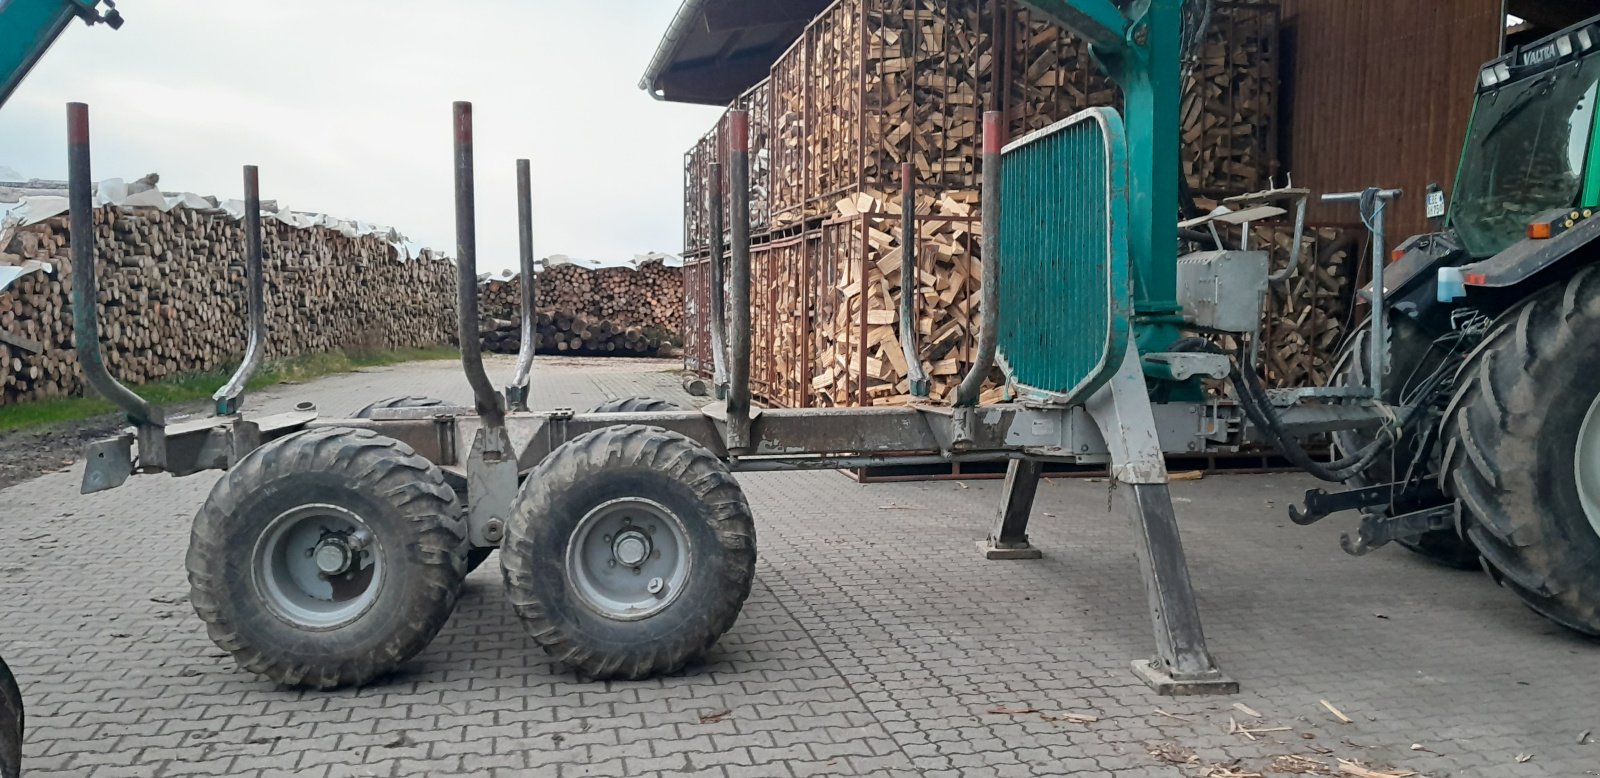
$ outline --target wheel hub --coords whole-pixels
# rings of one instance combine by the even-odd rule
[[[652,550],[650,540],[646,534],[637,530],[629,530],[617,535],[613,545],[613,556],[619,564],[629,567],[636,567],[649,558]]]
[[[314,551],[314,559],[319,570],[326,575],[336,575],[346,572],[350,567],[353,557],[353,553],[347,544],[338,536],[331,536],[320,541]]]
[[[296,507],[274,518],[257,540],[252,556],[251,572],[257,593],[268,609],[280,618],[305,630],[331,629],[354,621],[376,601],[385,574],[382,551],[362,517],[340,506],[316,504]]]
[[[1588,520],[1596,533],[1600,535],[1600,396],[1596,396],[1580,429],[1575,455],[1574,471],[1579,499]]]
[[[694,564],[685,524],[665,505],[642,498],[621,498],[598,505],[579,520],[568,542],[566,574],[570,587],[584,604],[603,617],[626,622],[646,618],[669,606],[683,590]]]

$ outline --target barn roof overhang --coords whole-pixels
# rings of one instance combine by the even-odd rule
[[[766,77],[771,65],[799,38],[808,23],[828,6],[831,0],[684,0],[649,64],[639,86],[659,100],[724,106]]]

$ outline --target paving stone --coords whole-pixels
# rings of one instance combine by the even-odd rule
[[[471,575],[456,612],[439,637],[401,672],[363,690],[288,692],[243,672],[210,642],[186,601],[184,558],[190,520],[218,476],[138,477],[119,490],[81,497],[78,466],[4,490],[0,533],[0,650],[17,674],[28,702],[27,776],[681,775],[1091,776],[1182,778],[1195,772],[1161,762],[1149,750],[1168,742],[1260,771],[1273,755],[1325,747],[1342,756],[1442,777],[1579,776],[1600,769],[1600,746],[1576,744],[1577,732],[1600,729],[1591,682],[1600,647],[1549,625],[1480,576],[1443,569],[1393,547],[1356,560],[1338,550],[1341,517],[1305,529],[1287,523],[1282,509],[1316,482],[1289,474],[1216,476],[1172,486],[1212,652],[1244,688],[1237,698],[1157,698],[1133,677],[1128,663],[1151,652],[1150,625],[1133,551],[1135,533],[1100,481],[1050,480],[1041,486],[1031,534],[1044,559],[988,562],[974,552],[998,500],[998,482],[977,480],[863,485],[828,472],[741,475],[761,532],[757,579],[740,620],[701,664],[668,678],[611,684],[577,679],[527,637],[504,601],[496,559]],[[281,412],[304,398],[333,415],[385,396],[417,393],[464,403],[470,395],[453,362],[370,369],[252,395],[251,410]],[[612,397],[652,394],[692,406],[666,364],[541,358],[534,369],[539,406],[586,408]],[[1293,728],[1256,741],[1227,734],[1235,700],[1264,714],[1255,726]],[[1085,725],[986,712],[1001,707],[1099,716]],[[1342,725],[1326,713],[1325,698],[1356,720]],[[494,358],[495,375],[509,374],[509,359]],[[701,724],[700,715],[722,710],[726,718]]]

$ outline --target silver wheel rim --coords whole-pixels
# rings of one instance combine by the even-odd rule
[[[1575,475],[1580,502],[1591,525],[1596,533],[1600,535],[1600,395],[1593,402],[1580,429],[1575,456]]]
[[[259,538],[252,554],[252,574],[259,596],[276,616],[300,628],[317,630],[332,629],[354,621],[370,608],[381,590],[385,573],[381,544],[361,517],[345,508],[324,504],[307,504],[276,516]]]
[[[566,556],[566,575],[568,584],[586,606],[606,618],[622,621],[638,620],[654,615],[671,605],[680,595],[692,569],[693,559],[685,526],[673,512],[660,503],[641,498],[620,498],[600,504],[580,519],[569,539]]]

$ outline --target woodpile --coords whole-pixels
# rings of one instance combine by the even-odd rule
[[[535,295],[540,353],[623,354],[631,355],[654,354],[681,342],[684,320],[683,270],[654,257],[635,266],[591,268],[568,262],[551,263],[535,277]],[[491,278],[481,286],[480,307],[485,348],[502,353],[515,353],[520,346],[521,277]]]
[[[219,210],[104,207],[95,210],[99,291],[95,304],[106,360],[113,375],[131,386],[186,375],[232,370],[247,344],[242,224]],[[455,265],[437,256],[397,262],[395,248],[380,235],[350,237],[327,227],[297,228],[270,218],[265,221],[264,258],[269,358],[333,351],[365,352],[443,344],[454,339]],[[0,265],[20,265],[30,260],[50,263],[55,271],[25,274],[0,294],[0,405],[83,393],[85,386],[77,367],[69,296],[73,273],[65,214],[5,232],[0,241]]]
[[[917,240],[934,243],[918,256],[939,263],[923,266],[917,292],[925,317],[916,323],[937,399],[947,399],[974,346],[977,292],[976,256],[982,112],[1003,110],[1012,138],[1094,106],[1120,106],[1120,92],[1092,61],[1085,43],[1012,0],[837,0],[812,21],[800,39],[774,63],[767,83],[766,167],[771,232],[753,226],[753,325],[759,333],[752,366],[755,391],[769,402],[788,405],[888,404],[907,401],[906,367],[897,346],[900,164],[911,163],[925,219]],[[1191,191],[1211,199],[1261,189],[1274,169],[1277,8],[1273,2],[1220,2],[1184,86],[1183,168]],[[711,368],[704,293],[691,284],[684,304],[692,310],[687,365],[706,374]],[[702,203],[706,184],[686,181],[686,213]],[[703,255],[703,239],[685,245],[691,265]],[[685,216],[704,239],[708,215]],[[703,285],[710,274],[699,271],[690,280]]]
[[[678,333],[658,326],[625,326],[609,319],[594,319],[565,308],[538,310],[535,320],[536,353],[562,353],[572,355],[653,356],[674,343]],[[496,353],[518,354],[522,345],[520,320],[489,318],[482,322],[480,329],[485,350]]]
[[[1183,146],[1182,167],[1189,190],[1200,197],[1220,198],[1267,188],[1269,178],[1277,173],[1276,114],[1278,8],[1271,4],[1250,4],[1219,2],[1207,35],[1193,54],[1191,73],[1184,83],[1180,106]]]
[[[1259,368],[1267,385],[1277,387],[1327,385],[1348,329],[1360,324],[1353,311],[1353,302],[1364,255],[1357,232],[1333,228],[1308,229],[1303,239],[1300,262],[1284,283],[1271,286],[1264,317]],[[1287,268],[1293,242],[1292,224],[1255,225],[1252,246],[1269,252],[1274,272]]]
[[[916,279],[902,279],[901,203],[860,194],[836,202],[837,217],[822,226],[812,287],[817,290],[811,342],[810,406],[901,405],[912,400],[902,343],[909,326],[914,326],[921,364],[931,380],[930,400],[937,402],[953,401],[955,389],[974,362],[977,329],[982,320],[979,297],[981,224],[976,217],[977,191],[965,190],[917,197]],[[900,300],[907,288],[914,289],[915,322],[900,322]],[[992,381],[985,393],[987,400],[998,400],[1000,388]]]

